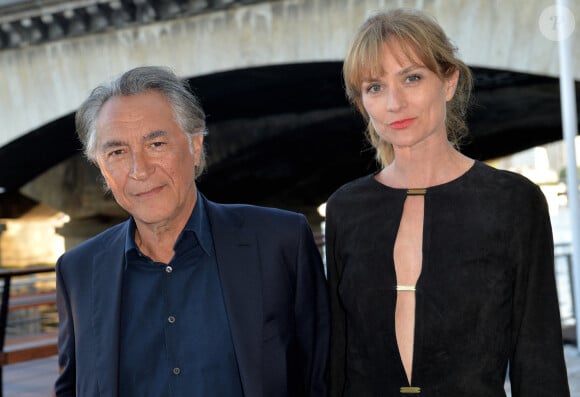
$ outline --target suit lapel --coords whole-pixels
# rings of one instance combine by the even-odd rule
[[[92,287],[92,303],[91,307],[92,313],[92,325],[96,343],[94,347],[96,356],[96,374],[100,395],[117,397],[118,385],[118,369],[122,278],[124,259],[124,240],[128,225],[127,221],[111,240],[103,241],[103,248],[99,253],[95,254],[92,265],[93,282]]]
[[[245,396],[261,396],[263,388],[262,375],[262,332],[263,316],[260,262],[257,252],[255,237],[252,231],[244,230],[242,219],[224,207],[206,200],[205,204],[210,221],[226,309]]]

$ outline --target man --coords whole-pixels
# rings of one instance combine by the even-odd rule
[[[111,228],[64,254],[57,263],[57,302],[59,314],[59,364],[61,372],[55,384],[55,396],[153,396],[210,396],[245,397],[322,396],[326,394],[324,379],[328,349],[329,317],[326,286],[321,259],[304,216],[287,211],[244,205],[214,204],[197,191],[195,180],[204,168],[205,114],[186,84],[165,68],[141,67],[130,70],[118,78],[95,89],[76,113],[76,128],[88,159],[97,165],[116,200],[131,216],[129,220]]]

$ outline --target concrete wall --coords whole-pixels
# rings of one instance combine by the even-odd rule
[[[233,69],[273,64],[330,60],[341,60],[351,36],[365,17],[374,10],[401,6],[425,9],[437,18],[460,49],[461,56],[469,65],[556,76],[558,72],[558,44],[545,36],[540,28],[541,12],[555,3],[551,0],[274,0],[270,2],[211,12],[191,17],[76,38],[0,53],[0,146],[52,120],[73,112],[96,84],[131,67],[146,64],[161,64],[171,66],[182,76],[189,77]],[[580,45],[573,45],[574,75],[580,81]],[[576,19],[580,19],[580,1],[570,1],[569,8]],[[577,42],[578,32],[576,27],[571,38]]]

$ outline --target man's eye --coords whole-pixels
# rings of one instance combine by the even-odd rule
[[[154,148],[158,148],[166,144],[167,143],[160,141],[155,142],[151,143],[151,146]]]
[[[115,157],[123,154],[124,152],[124,150],[122,149],[116,149],[118,150],[114,150],[108,153],[108,157]]]

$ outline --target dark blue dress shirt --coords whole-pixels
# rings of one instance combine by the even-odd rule
[[[242,397],[243,393],[220,283],[210,226],[202,201],[198,199],[192,215],[174,246],[175,255],[169,264],[155,262],[141,253],[134,242],[135,226],[133,221],[127,235],[125,255],[126,264],[123,281],[119,377],[119,395],[123,397],[142,396],[161,397],[165,396],[202,397]]]

